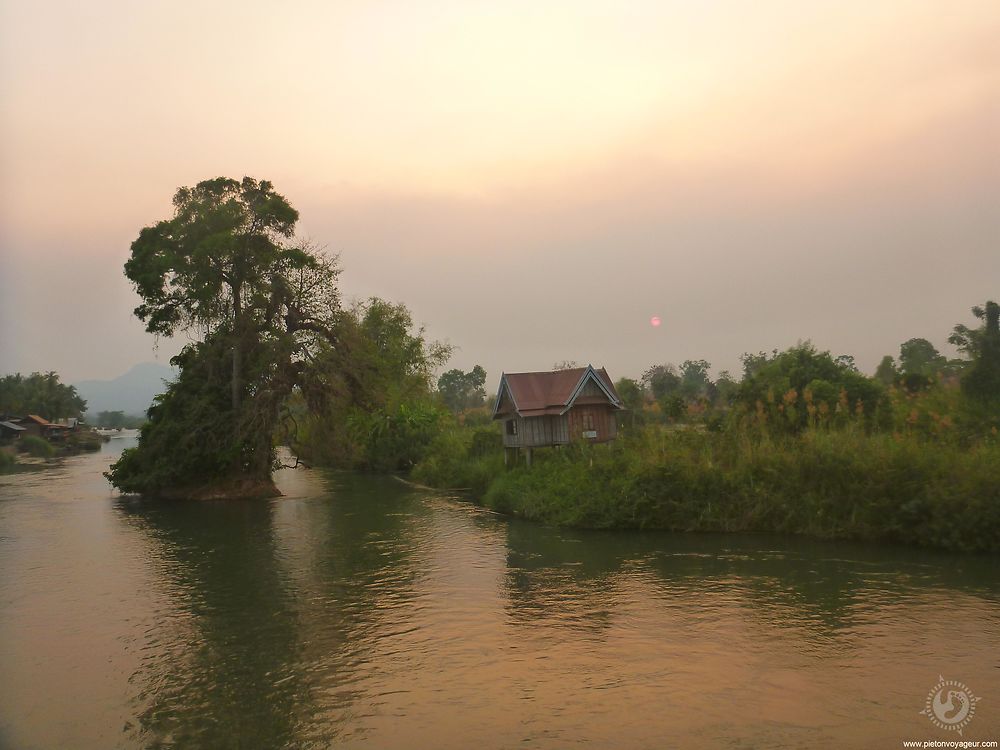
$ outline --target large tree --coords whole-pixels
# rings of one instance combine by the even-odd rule
[[[109,477],[121,490],[161,493],[241,478],[267,481],[274,461],[272,438],[282,404],[294,386],[301,385],[319,351],[336,344],[339,303],[336,262],[293,240],[298,213],[266,180],[217,178],[179,189],[174,197],[174,216],[141,230],[124,270],[143,301],[134,311],[150,333],[167,336],[186,331],[196,339],[176,359],[182,374],[152,408],[137,449],[125,453]]]
[[[899,363],[901,372],[905,375],[920,375],[929,377],[934,375],[948,365],[947,359],[928,340],[921,338],[913,338],[901,344],[900,348]]]
[[[486,371],[479,365],[475,365],[473,369],[467,373],[459,369],[451,369],[442,374],[438,380],[438,390],[446,406],[453,412],[457,413],[467,409],[481,407],[487,397],[485,391]]]

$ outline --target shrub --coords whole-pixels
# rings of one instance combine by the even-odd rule
[[[33,435],[26,435],[19,439],[20,449],[25,452],[34,457],[43,458],[48,458],[53,456],[55,452],[54,447],[47,441],[40,437]]]

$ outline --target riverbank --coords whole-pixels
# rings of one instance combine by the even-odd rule
[[[915,436],[866,433],[860,430],[809,430],[801,434],[776,437],[735,430],[717,433],[693,429],[665,430],[656,426],[637,431],[614,444],[599,446],[577,445],[537,451],[533,467],[503,468],[502,457],[473,450],[473,437],[456,431],[437,445],[412,473],[416,481],[436,487],[467,487],[473,499],[494,510],[544,523],[585,528],[630,528],[684,531],[775,532],[812,535],[825,538],[888,541],[972,552],[1000,551],[1000,447],[994,439],[970,445],[922,440]]]
[[[108,439],[91,430],[74,431],[56,443],[34,435],[28,435],[15,442],[0,447],[0,474],[28,470],[34,470],[44,466],[49,459],[99,451],[101,447]]]
[[[186,487],[173,488],[152,493],[147,496],[168,500],[176,500],[180,499],[201,501],[210,500],[256,500],[277,497],[282,495],[271,478],[266,479],[246,477],[229,479]]]

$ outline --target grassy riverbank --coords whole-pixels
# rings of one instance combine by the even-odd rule
[[[537,451],[535,465],[505,470],[498,452],[485,453],[483,432],[457,430],[439,441],[413,474],[419,482],[438,487],[468,488],[473,497],[491,509],[547,523],[594,528],[648,528],[701,531],[773,531],[839,538],[883,540],[969,551],[1000,551],[1000,446],[994,438],[971,444],[926,440],[911,434],[867,434],[862,429],[809,430],[797,435],[774,436],[744,428],[712,433],[695,428],[668,429],[651,425],[607,446],[574,445],[558,450]]]

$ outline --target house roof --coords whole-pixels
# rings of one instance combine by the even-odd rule
[[[50,425],[49,421],[37,415],[29,414],[21,421],[30,420],[40,425],[45,426]]]
[[[16,431],[24,431],[26,428],[20,425],[13,423],[9,421],[0,421],[0,426],[4,427],[4,428]]]
[[[587,367],[553,371],[518,373],[506,373],[502,375],[493,412],[494,419],[499,415],[505,392],[512,402],[514,412],[523,417],[565,413],[577,400],[588,382],[595,382],[607,398],[598,399],[600,403],[607,403],[616,408],[622,408],[620,399],[605,368],[596,369],[589,365]],[[502,413],[511,413],[508,408]]]

